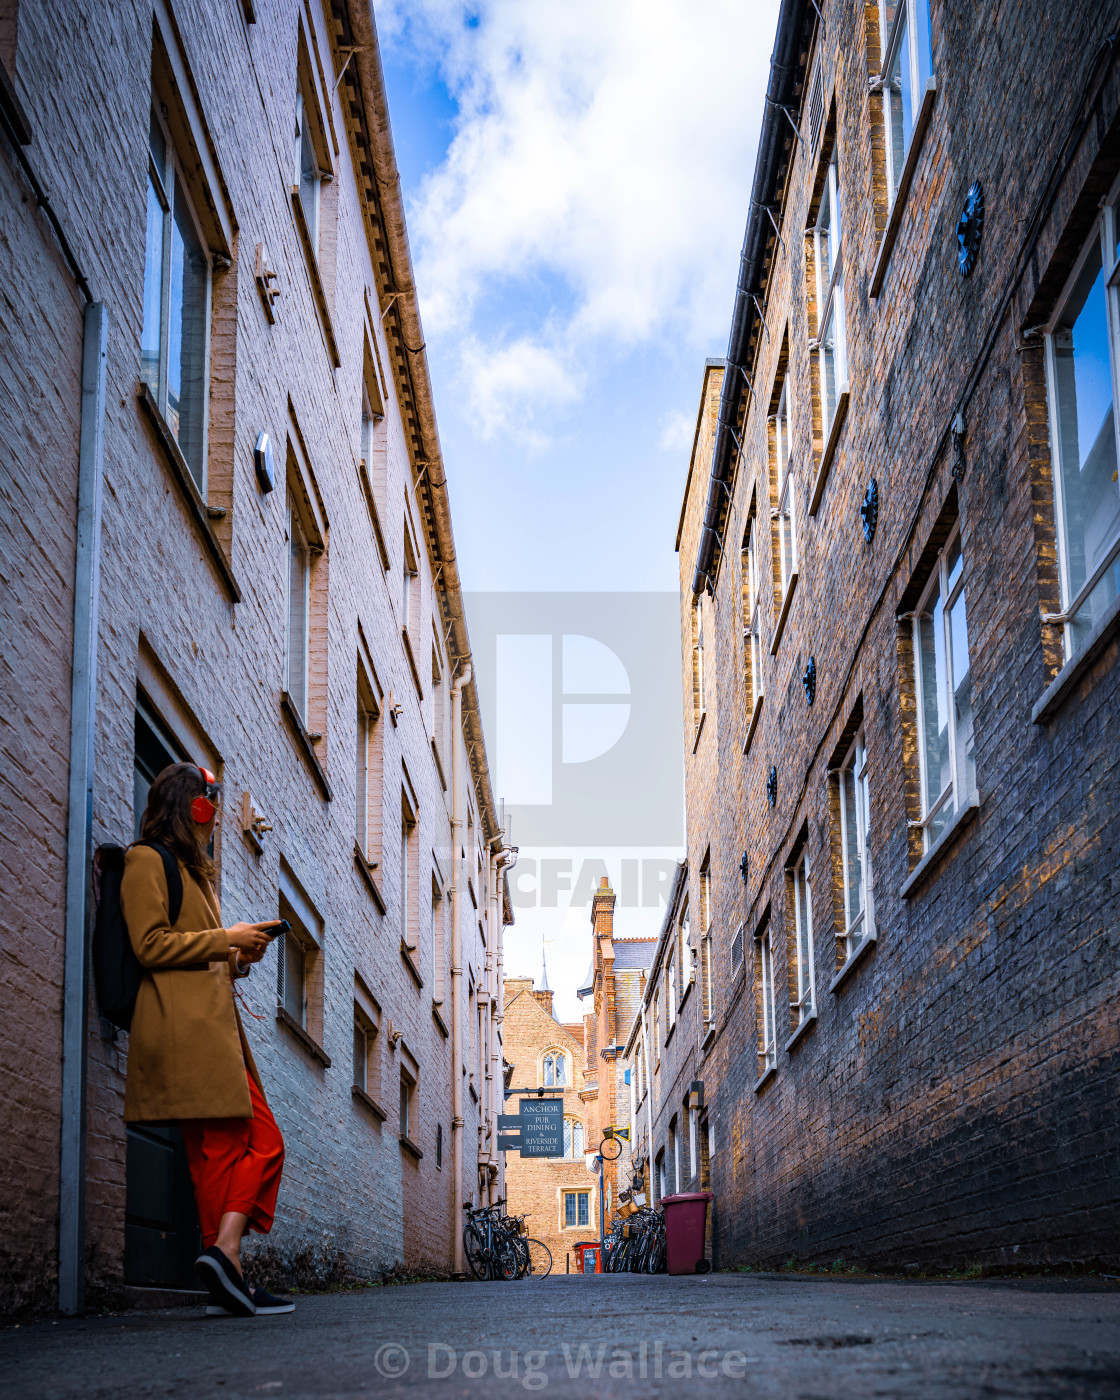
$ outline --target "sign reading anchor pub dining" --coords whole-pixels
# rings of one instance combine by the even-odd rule
[[[522,1157],[546,1158],[563,1156],[563,1100],[559,1098],[520,1098],[518,1115],[499,1115],[499,1149],[505,1150],[518,1149]]]

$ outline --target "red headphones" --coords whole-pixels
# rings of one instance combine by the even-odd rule
[[[205,786],[204,793],[194,799],[191,804],[191,814],[196,824],[205,824],[215,817],[217,809],[216,802],[220,794],[220,786],[215,777],[209,770],[200,767],[199,771],[204,780]]]

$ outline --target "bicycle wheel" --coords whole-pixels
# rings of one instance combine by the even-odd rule
[[[469,1222],[464,1229],[464,1252],[467,1264],[473,1277],[479,1280],[486,1280],[489,1276],[488,1260],[489,1252],[481,1232],[473,1222]]]
[[[550,1273],[553,1262],[551,1252],[543,1242],[529,1238],[526,1242],[530,1261],[530,1267],[529,1271],[532,1277],[545,1277]]]
[[[517,1250],[508,1238],[495,1233],[491,1257],[491,1278],[497,1280],[514,1280],[520,1276],[520,1258]]]

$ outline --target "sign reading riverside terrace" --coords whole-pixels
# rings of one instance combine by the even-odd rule
[[[519,1102],[521,1126],[521,1157],[563,1157],[563,1100],[558,1098],[546,1099],[530,1099],[522,1098]]]

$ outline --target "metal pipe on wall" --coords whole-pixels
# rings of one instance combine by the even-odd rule
[[[58,1257],[58,1307],[66,1315],[84,1310],[85,1260],[86,1052],[88,985],[88,945],[91,904],[92,817],[97,693],[97,656],[103,478],[107,326],[105,303],[91,302],[85,306],[80,419],[77,528],[72,665],[63,994]]]
[[[462,1274],[464,1261],[462,1219],[464,1201],[463,1178],[463,1063],[462,950],[461,912],[463,876],[462,830],[464,825],[465,777],[462,766],[468,762],[462,731],[462,690],[471,681],[472,667],[468,663],[452,684],[452,887],[451,1032],[453,1199],[453,1270]]]

